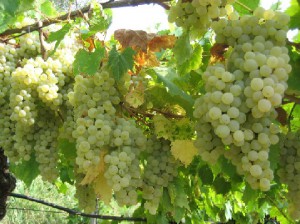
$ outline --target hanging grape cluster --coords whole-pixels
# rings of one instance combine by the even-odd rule
[[[175,22],[178,27],[182,27],[183,29],[191,31],[192,35],[196,37],[200,37],[205,34],[210,27],[213,20],[219,19],[221,17],[230,16],[236,18],[237,16],[233,9],[231,4],[236,0],[200,0],[186,1],[178,0],[176,5],[171,7],[168,19],[171,23]]]
[[[265,191],[270,189],[270,184],[274,176],[268,158],[270,146],[278,143],[279,139],[278,135],[279,127],[272,122],[277,116],[275,108],[281,105],[282,99],[287,86],[288,73],[292,70],[289,64],[288,50],[285,46],[286,33],[288,28],[289,17],[283,13],[257,8],[252,16],[244,16],[239,19],[226,20],[222,19],[212,22],[212,27],[216,33],[216,43],[229,45],[232,49],[231,55],[226,62],[226,67],[222,64],[210,65],[202,76],[205,83],[206,94],[196,100],[194,116],[199,119],[197,127],[198,137],[195,144],[200,149],[200,154],[205,161],[214,163],[220,155],[224,154],[236,166],[239,173],[244,175],[251,187]]]
[[[300,219],[300,160],[300,132],[289,132],[285,135],[283,135],[283,139],[280,143],[280,158],[279,162],[280,168],[277,172],[281,182],[287,185],[288,189],[287,197],[290,202],[289,205],[288,210],[290,214],[293,219]]]

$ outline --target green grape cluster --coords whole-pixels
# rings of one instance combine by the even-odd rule
[[[145,209],[149,211],[150,214],[156,214],[163,192],[163,188],[168,186],[177,175],[179,164],[171,154],[170,149],[170,141],[163,139],[158,139],[154,137],[148,140],[147,153],[150,155],[148,155],[144,169],[142,189],[143,197],[146,201],[144,205]]]
[[[109,145],[111,140],[111,134],[113,130],[116,110],[114,106],[119,103],[119,97],[117,96],[117,92],[113,85],[114,85],[114,79],[110,77],[108,71],[103,71],[96,74],[92,77],[84,77],[78,74],[75,78],[74,91],[70,91],[68,94],[69,100],[73,107],[74,113],[74,128],[72,135],[76,142],[77,155],[76,162],[78,166],[78,172],[86,173],[90,167],[99,163],[99,157],[101,148],[106,145]]]
[[[220,17],[224,17],[227,15],[236,17],[236,15],[231,4],[234,3],[234,0],[196,0],[188,1],[178,0],[176,5],[171,7],[168,19],[170,23],[175,22],[177,26],[182,27],[183,29],[191,31],[192,35],[198,37],[206,33],[210,27],[213,20],[217,20]]]
[[[278,175],[280,178],[281,183],[287,184],[288,190],[287,197],[290,202],[289,205],[288,210],[292,218],[296,220],[300,219],[300,132],[288,132],[284,137],[280,143],[280,158],[279,162],[280,168],[278,171]]]
[[[279,140],[279,127],[271,122],[277,117],[276,107],[280,106],[287,86],[288,74],[291,70],[288,53],[285,43],[286,34],[289,17],[283,13],[257,8],[252,16],[244,16],[239,20],[227,20],[223,19],[213,22],[212,26],[216,33],[216,42],[222,44],[226,44],[232,47],[232,52],[227,61],[227,68],[220,64],[209,66],[202,76],[205,83],[206,94],[196,100],[194,116],[199,119],[197,126],[198,137],[194,145],[200,149],[200,154],[205,161],[215,163],[218,156],[224,154],[237,168],[238,173],[243,175],[252,188],[266,191],[270,189],[270,184],[274,177],[268,158],[271,145],[277,144]]]
[[[142,172],[140,166],[140,153],[146,149],[147,140],[140,129],[136,127],[133,120],[126,120],[123,118],[117,118],[117,125],[113,132],[113,138],[111,146],[115,150],[105,156],[104,161],[108,166],[104,175],[108,181],[108,183],[114,191],[118,204],[123,205],[135,205],[137,202],[138,191],[137,189],[141,187],[142,183],[141,174]]]
[[[63,66],[63,63],[68,64],[64,61],[62,62],[58,59],[63,58],[63,48],[61,45],[55,54],[45,60],[38,56],[40,45],[38,35],[34,33],[30,33],[22,36],[17,40],[10,40],[8,44],[1,44],[0,63],[0,85],[4,87],[1,88],[0,101],[1,106],[0,117],[1,124],[0,145],[4,150],[11,162],[17,162],[28,161],[34,153],[35,159],[39,165],[39,169],[42,176],[45,180],[52,181],[56,179],[58,175],[57,165],[58,159],[58,152],[57,143],[59,136],[59,130],[64,118],[59,115],[61,108],[68,108],[67,94],[72,85],[70,60],[69,66]],[[48,46],[53,49],[54,45]]]

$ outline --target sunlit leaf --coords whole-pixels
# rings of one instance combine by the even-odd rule
[[[73,62],[74,70],[74,75],[82,74],[86,74],[91,76],[95,74],[99,68],[101,60],[105,55],[105,48],[100,46],[100,44],[96,45],[96,47],[94,52],[90,52],[83,49],[81,49],[76,53],[74,63]]]
[[[134,62],[133,58],[135,54],[135,52],[134,50],[130,48],[126,48],[125,50],[120,53],[117,51],[116,46],[114,46],[109,53],[109,57],[108,64],[112,72],[113,76],[116,80],[120,80],[125,73],[133,68]]]

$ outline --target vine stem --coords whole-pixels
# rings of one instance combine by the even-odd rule
[[[48,206],[65,212],[71,215],[75,215],[84,217],[100,219],[105,220],[124,221],[142,222],[146,222],[148,221],[144,218],[142,218],[115,216],[103,215],[89,214],[81,212],[74,210],[58,205],[38,199],[30,197],[25,195],[14,193],[10,193],[10,196],[13,197],[27,200],[42,204]]]
[[[253,10],[246,5],[242,3],[241,2],[236,0],[235,2],[239,5],[241,6],[250,12],[253,13]]]
[[[289,131],[291,131],[291,123],[292,115],[297,104],[295,103],[294,103],[292,108],[290,112],[287,120],[288,126]]]
[[[84,13],[90,12],[92,10],[92,6],[88,5],[78,10],[72,11],[58,17],[54,18],[48,18],[44,20],[21,28],[11,29],[5,31],[1,33],[0,32],[0,36],[4,37],[10,35],[21,33],[28,33],[39,30],[40,29],[44,27],[46,27],[52,24],[59,23],[66,20],[73,19],[80,16]],[[118,1],[109,1],[101,4],[103,9],[108,8],[116,8],[142,5],[149,4],[157,4],[161,6],[166,9],[167,9],[171,8],[164,2],[168,2],[171,0],[122,0]],[[42,22],[43,26],[39,26],[40,22]]]

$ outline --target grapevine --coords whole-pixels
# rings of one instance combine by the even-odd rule
[[[75,186],[79,208],[88,214],[93,212],[99,200],[108,205],[113,200],[120,206],[136,206],[134,216],[150,223],[201,223],[207,221],[226,222],[233,218],[239,223],[256,223],[266,217],[279,216],[281,223],[292,223],[300,220],[299,157],[299,75],[299,44],[287,40],[288,30],[299,28],[295,19],[294,7],[300,10],[300,3],[293,0],[290,8],[285,12],[260,7],[258,1],[248,2],[244,0],[179,0],[175,2],[155,1],[167,10],[172,29],[155,34],[139,30],[117,30],[111,40],[105,39],[107,30],[112,21],[111,11],[103,8],[123,6],[124,2],[93,3],[80,9],[62,15],[49,0],[42,2],[37,1],[28,9],[22,10],[23,3],[16,3],[16,8],[0,4],[3,15],[0,19],[0,148],[8,159],[17,177],[29,183],[38,174],[46,181],[53,183],[67,182]],[[135,0],[131,4],[145,4],[145,1]]]

